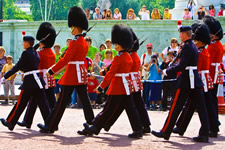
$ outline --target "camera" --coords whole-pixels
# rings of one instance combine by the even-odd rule
[[[155,63],[157,60],[157,55],[152,55],[151,58],[153,63]]]

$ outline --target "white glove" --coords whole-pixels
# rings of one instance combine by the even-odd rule
[[[1,78],[1,83],[5,82],[5,78],[3,78],[5,77]]]
[[[164,75],[167,76],[166,69],[164,69],[163,72]]]

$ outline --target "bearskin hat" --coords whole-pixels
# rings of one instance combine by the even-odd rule
[[[223,37],[223,30],[221,25],[219,21],[219,20],[212,16],[208,16],[208,15],[204,17],[203,21],[208,27],[210,31],[210,33],[218,37],[220,41]]]
[[[36,39],[40,41],[41,40],[44,38],[50,33],[50,35],[44,40],[40,42],[44,44],[46,48],[51,48],[54,44],[56,37],[56,31],[54,27],[53,27],[51,23],[47,22],[43,22],[39,27],[39,28],[37,32]]]
[[[82,8],[75,6],[73,8],[72,6],[69,10],[68,15],[68,26],[70,27],[74,26],[76,27],[80,27],[85,30],[89,29],[88,28],[88,20],[86,15]]]
[[[132,32],[130,28],[126,26],[121,24],[122,25],[117,24],[112,27],[111,36],[112,42],[113,44],[117,44],[121,45],[124,49],[131,49],[133,45],[133,37]]]
[[[130,28],[131,31],[133,36],[133,46],[130,51],[132,52],[136,52],[139,48],[139,40],[133,30]]]
[[[191,27],[192,27],[193,34],[192,38],[193,40],[197,40],[202,42],[206,44],[210,44],[211,39],[210,36],[210,32],[208,26],[205,24],[194,23]]]

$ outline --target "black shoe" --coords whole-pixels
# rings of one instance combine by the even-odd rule
[[[177,127],[175,127],[172,131],[172,133],[179,134],[181,136],[183,136],[184,132],[180,131],[181,130]]]
[[[146,133],[151,133],[151,128],[149,127],[143,127],[142,131],[144,135]]]
[[[4,126],[8,127],[8,128],[11,132],[14,128],[14,125],[13,125],[6,120],[2,118],[1,119],[0,118],[1,122]]]
[[[208,136],[197,136],[199,137],[195,137],[194,136],[193,141],[196,142],[208,143]]]
[[[135,131],[127,136],[130,138],[132,138],[137,139],[142,138],[143,135],[142,131]]]
[[[8,100],[6,100],[0,104],[4,105],[8,105],[8,103],[9,105]]]
[[[80,135],[91,136],[94,134],[89,134],[89,132],[85,129],[84,128],[81,132],[80,130],[76,132]]]
[[[45,133],[54,133],[55,130],[50,129],[48,126],[41,124],[36,125],[40,128],[40,131],[38,132]]]
[[[209,137],[213,138],[217,138],[218,134],[218,132],[212,132],[212,130],[209,134]]]
[[[29,129],[31,128],[31,125],[26,123],[23,121],[21,122],[17,122],[17,126],[18,125],[22,127],[25,127]]]
[[[91,135],[92,134],[98,135],[100,131],[101,130],[98,130],[95,126],[91,125],[93,126],[90,126],[86,123],[83,124],[83,125],[88,133],[89,134]]]
[[[110,127],[108,126],[104,126],[104,129],[107,133],[110,129]]]
[[[164,138],[165,140],[169,140],[169,136],[164,133],[160,131],[161,132],[157,132],[153,130],[152,133],[153,135],[160,138]]]

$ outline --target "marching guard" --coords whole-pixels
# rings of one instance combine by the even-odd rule
[[[58,83],[62,85],[62,89],[58,100],[55,107],[49,116],[45,124],[38,124],[38,127],[41,129],[40,132],[45,133],[54,133],[58,129],[58,125],[61,119],[67,105],[71,97],[73,91],[76,89],[80,100],[83,106],[84,114],[86,120],[88,124],[92,124],[92,121],[94,117],[93,111],[91,107],[89,98],[87,94],[87,71],[85,67],[86,56],[88,51],[88,47],[82,33],[83,31],[88,29],[88,21],[86,16],[84,12],[80,7],[75,6],[70,9],[68,15],[68,25],[71,29],[72,35],[75,35],[74,39],[70,42],[69,46],[63,57],[53,66],[45,73],[49,76],[59,72],[66,67],[66,71],[58,82]]]
[[[198,53],[198,51],[191,39],[192,35],[191,27],[189,26],[183,26],[179,28],[180,36],[181,41],[184,42],[184,46],[181,50],[181,56],[179,64],[176,65],[165,70],[163,70],[164,75],[169,75],[173,73],[181,71],[181,73],[177,80],[177,88],[175,96],[170,110],[164,125],[161,131],[160,132],[152,131],[152,134],[156,136],[156,137],[163,138],[169,141],[170,135],[173,129],[177,119],[185,103],[187,98],[191,99],[195,108],[197,109],[199,116],[201,124],[201,127],[199,132],[199,136],[192,138],[196,142],[208,142],[209,131],[208,122],[207,112],[204,99],[202,90],[203,84],[199,75],[197,71]]]
[[[20,116],[23,112],[26,107],[28,102],[33,98],[35,98],[35,100],[41,111],[43,117],[45,121],[50,112],[50,110],[46,97],[44,90],[45,83],[44,82],[43,78],[41,77],[38,69],[40,61],[40,58],[38,54],[34,48],[32,47],[34,43],[35,39],[31,36],[24,36],[23,39],[23,46],[25,50],[22,54],[19,60],[16,64],[11,70],[7,72],[1,80],[1,82],[8,78],[15,73],[20,70],[24,72],[24,78],[23,82],[21,86],[21,91],[17,102],[14,106],[7,118],[6,120],[2,118],[1,121],[3,125],[8,127],[9,130],[13,130]]]
[[[55,107],[55,106],[56,101],[54,91],[55,84],[56,86],[55,80],[53,75],[49,76],[46,75],[47,69],[51,67],[51,66],[55,64],[55,56],[51,48],[54,44],[56,37],[56,33],[55,29],[52,25],[52,24],[48,22],[45,22],[41,24],[37,32],[36,39],[40,41],[41,40],[49,34],[50,34],[45,40],[41,41],[40,46],[40,50],[38,53],[40,57],[40,61],[39,68],[40,74],[44,80],[45,81],[45,85],[44,90],[46,94],[47,100],[51,110]],[[37,108],[36,97],[34,97],[29,101],[29,105],[27,106],[27,110],[24,117],[23,121],[16,123],[20,126],[30,128],[32,124],[33,118]]]

